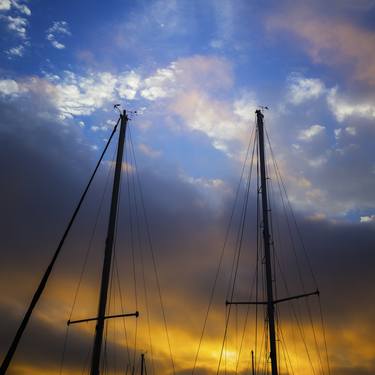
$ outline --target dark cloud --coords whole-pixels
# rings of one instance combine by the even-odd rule
[[[63,125],[56,120],[43,118],[30,110],[18,111],[14,104],[2,103],[0,163],[4,183],[1,188],[1,205],[3,209],[0,226],[2,231],[1,274],[2,283],[1,288],[2,303],[1,316],[1,352],[4,353],[27,303],[54,248],[95,162],[95,156],[88,146],[78,140],[84,138],[79,130]],[[181,180],[177,171],[161,167],[156,170],[144,169],[140,166],[140,173],[151,232],[157,255],[168,321],[173,333],[177,329],[188,332],[197,341],[234,197],[223,196],[222,206],[218,207],[208,202],[195,186]],[[375,306],[368,289],[375,281],[373,271],[374,226],[336,222],[307,220],[298,214],[297,218],[318,280],[327,319],[327,330],[332,336],[346,326],[372,327]],[[75,228],[54,274],[43,302],[26,335],[16,359],[17,363],[29,363],[58,369],[64,335],[65,311],[56,322],[46,321],[42,311],[53,320],[56,314],[51,307],[62,309],[58,301],[60,287],[66,283],[71,287],[78,274],[97,211],[97,207],[107,179],[108,167],[104,167]],[[123,280],[132,279],[130,255],[129,206],[124,185],[119,230],[118,264],[124,272]],[[242,285],[237,292],[239,298],[245,293],[254,268],[255,234],[250,228],[255,221],[255,203],[251,203],[239,279]],[[236,232],[233,228],[224,263],[225,276],[220,277],[212,311],[219,316],[223,311]],[[91,342],[90,334],[73,333],[70,350],[72,354],[66,364],[73,368],[80,365]],[[163,326],[150,256],[143,238],[150,298],[155,303],[151,310],[156,316],[153,321],[156,325]],[[286,258],[283,263],[292,286],[291,292],[300,293],[300,285],[291,281],[299,278],[295,271],[295,262],[288,242],[284,242],[282,253]],[[93,259],[100,261],[101,246],[104,242],[104,228],[96,234]],[[214,326],[209,326],[206,339],[221,335],[222,331],[215,320]],[[279,216],[280,228],[286,230],[279,207],[274,206],[274,217]],[[98,282],[98,266],[89,271],[90,281]],[[129,287],[127,308],[133,309],[132,291]],[[100,223],[105,228],[107,209],[102,209]],[[337,369],[335,374],[350,374],[351,369]],[[373,345],[373,338],[364,335],[362,331],[358,333]],[[239,220],[237,211],[233,227],[238,227]],[[95,302],[87,306],[95,313]],[[166,366],[164,357],[159,365]],[[141,219],[142,232],[145,224]],[[190,351],[195,353],[195,344]],[[331,346],[337,342],[332,338]]]

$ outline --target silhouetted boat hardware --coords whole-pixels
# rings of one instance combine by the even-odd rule
[[[101,282],[98,305],[98,311],[97,316],[74,320],[70,318],[67,322],[67,327],[81,323],[96,322],[91,358],[90,375],[98,375],[106,365],[102,363],[104,335],[105,331],[105,321],[116,318],[140,317],[140,313],[136,311],[132,312],[124,312],[121,300],[121,313],[108,314],[108,298],[115,267],[114,251],[116,240],[119,205],[119,197],[122,171],[124,168],[123,159],[128,122],[128,113],[135,114],[136,112],[119,111],[119,104],[113,107],[120,112],[119,118],[111,134],[83,193],[66,228],[49,265],[46,270],[29,306],[4,359],[0,371],[0,375],[6,374],[16,350],[33,312],[46,286],[47,282],[66,239],[78,214],[105,154],[118,127],[119,131],[110,207],[101,278]],[[169,339],[159,280],[157,274],[155,257],[153,252],[150,234],[145,209],[142,190],[139,185],[141,198],[133,196],[133,204],[137,205],[137,198],[141,201],[139,210],[143,210],[145,225],[147,233],[147,241],[151,252],[160,304],[164,320],[164,327],[169,344]],[[135,355],[137,348],[135,344],[133,364],[127,363],[125,373],[126,375],[130,369],[132,375],[136,373],[135,362]],[[142,352],[140,367],[141,374],[147,374],[144,356]],[[66,334],[60,374],[62,373],[66,346],[67,335]],[[133,145],[130,136],[130,152],[136,165]],[[152,345],[150,341],[153,374],[155,373],[152,355]],[[149,325],[148,303],[146,299],[147,312],[146,314]],[[135,176],[132,181],[134,190],[136,188]],[[170,353],[174,373],[174,364],[171,351]],[[133,269],[135,273],[135,262],[133,253]],[[130,199],[130,190],[128,190],[129,197]],[[73,304],[75,304],[76,294]],[[118,269],[116,269],[118,278]],[[118,285],[120,295],[120,286]],[[137,175],[139,184],[139,176]],[[150,340],[151,335],[149,330]]]
[[[255,126],[252,132],[226,235],[212,289],[192,370],[192,375],[196,373],[200,352],[222,265],[225,250],[228,245],[230,229],[233,225],[241,188],[244,188],[244,200],[239,213],[239,228],[235,239],[234,252],[227,296],[225,303],[226,312],[224,334],[218,356],[218,362],[216,374],[227,373],[227,355],[231,352],[235,362],[231,371],[238,375],[243,347],[247,346],[246,366],[242,366],[241,373],[249,373],[259,375],[295,374],[294,365],[286,344],[285,333],[281,326],[281,306],[289,306],[289,316],[296,321],[296,330],[303,342],[300,350],[296,344],[297,358],[301,351],[306,352],[306,365],[313,375],[324,374],[330,375],[329,361],[319,291],[286,190],[264,123],[264,111],[268,107],[263,107],[255,112],[256,118]],[[67,333],[70,326],[90,322],[96,322],[91,355],[90,375],[99,375],[105,367],[103,357],[106,347],[105,325],[108,320],[119,318],[136,318],[135,323],[140,315],[136,302],[134,311],[126,312],[121,302],[121,311],[110,312],[108,307],[111,297],[112,280],[115,268],[115,252],[122,170],[128,169],[125,145],[128,127],[128,112],[122,111],[60,241],[34,295],[0,368],[0,375],[5,375],[11,363],[19,343],[32,315],[33,311],[42,295],[63,246],[118,127],[119,131],[108,224],[106,236],[97,314],[79,319],[71,319],[72,313],[67,322]],[[245,234],[256,234],[256,249],[255,270],[252,281],[244,286],[250,288],[244,299],[242,294],[244,284],[239,282],[241,251],[246,241]],[[175,369],[168,332],[155,258],[141,188],[139,187],[140,198],[133,197],[135,210],[143,210],[146,233],[145,238],[150,250],[156,283],[172,368],[171,373],[175,375]],[[292,271],[289,267],[287,276],[283,273],[277,249],[282,242],[289,249],[296,264],[298,282],[292,285],[299,293],[289,293],[288,280]],[[256,231],[246,230],[252,173],[254,166],[256,160],[257,179],[255,183],[256,187]],[[125,373],[147,375],[147,370],[144,351],[140,352],[140,361],[136,361],[137,345],[133,346],[133,359],[131,364],[129,350]],[[285,230],[280,230],[281,225],[275,224],[271,197],[275,195],[272,179],[277,182],[277,188],[281,198],[281,208]],[[302,265],[296,251],[296,236],[302,247],[309,276],[313,284],[306,285],[301,271]],[[251,343],[244,344],[250,306],[255,310],[255,325]],[[151,374],[156,375],[152,350],[151,335],[145,277],[143,273],[144,292],[146,301],[146,317],[148,324],[150,343]],[[318,342],[318,334],[308,297],[313,297],[317,302],[319,322],[323,338]],[[234,350],[230,350],[229,334],[231,318],[235,309],[236,342]],[[238,338],[238,311],[242,305],[247,307],[246,315],[242,313],[243,321],[240,344]],[[303,313],[308,323],[310,344],[303,326]],[[297,311],[295,303],[304,302],[305,312]],[[60,372],[62,375],[67,338],[66,334]],[[131,153],[137,171],[132,141],[130,137]],[[267,164],[266,153],[267,143],[271,157]],[[263,331],[260,337],[258,322],[262,322]],[[249,176],[244,180],[244,171],[249,169]],[[289,237],[289,241],[285,243],[282,233]],[[314,354],[308,349],[312,342]],[[135,176],[131,182],[135,191]],[[259,318],[259,311],[263,312],[263,319]],[[298,371],[306,375],[308,370]],[[124,150],[126,163],[124,168]],[[128,190],[130,200],[130,183]],[[133,265],[135,275],[134,256]]]
[[[209,316],[223,263],[225,249],[228,247],[231,227],[233,226],[237,203],[239,208],[238,219],[240,223],[238,231],[233,240],[235,249],[227,295],[225,329],[216,374],[231,371],[235,373],[270,374],[274,375],[285,374],[295,374],[292,361],[286,347],[284,333],[280,324],[280,312],[277,307],[289,303],[303,341],[303,348],[306,353],[312,374],[330,374],[330,369],[320,299],[320,293],[293,213],[283,180],[264,126],[264,111],[269,107],[260,107],[255,113],[255,125],[251,135],[234,203],[208,305],[191,375],[195,374],[206,328],[209,323]],[[282,243],[280,232],[276,236],[272,216],[270,197],[274,198],[275,192],[271,184],[272,179],[276,180],[282,202],[281,207],[285,217],[284,221],[286,236],[290,235],[290,241],[296,261],[298,276],[302,293],[292,294],[288,291],[286,279],[282,273],[275,242]],[[247,298],[235,297],[235,288],[242,290],[245,286],[238,281],[241,251],[244,245],[246,235],[253,232],[246,229],[246,219],[249,215],[248,207],[254,162],[256,158],[256,169],[255,194],[257,198],[256,215],[256,250],[255,270]],[[305,300],[306,309],[314,343],[313,348],[317,363],[313,364],[313,357],[309,351],[303,326],[294,305],[299,300]],[[311,291],[306,290],[295,248],[295,242],[291,228],[294,224],[298,238],[301,242],[305,257],[306,264],[314,286]],[[310,305],[307,298],[312,296],[317,296],[319,323],[323,337],[319,345],[317,338],[317,329],[313,319]],[[263,308],[264,317],[262,341],[259,349],[258,310]],[[252,333],[247,329],[249,310],[252,305],[255,310],[255,327]],[[236,343],[228,343],[230,318],[234,319]],[[242,311],[243,329],[239,331],[238,309],[242,305],[247,306],[246,316]],[[246,334],[250,335],[256,350],[250,350],[249,343],[243,350]],[[244,203],[238,204],[240,188],[244,189]],[[227,353],[232,353],[232,367],[227,368]],[[246,367],[240,365],[241,355],[244,350],[249,350],[242,363],[246,363]],[[265,138],[271,155],[267,164]],[[286,295],[279,297],[280,286],[284,287]],[[277,284],[276,271],[283,276]],[[244,177],[246,169],[250,171],[246,181]],[[237,336],[241,336],[240,345]],[[272,176],[270,167],[274,168]],[[283,366],[279,363],[282,357]],[[233,309],[236,309],[234,318]],[[272,188],[270,193],[269,184]]]

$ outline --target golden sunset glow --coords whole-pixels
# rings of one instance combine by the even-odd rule
[[[375,375],[374,297],[375,273],[375,0],[290,1],[208,0],[136,0],[130,1],[0,0],[0,375]]]

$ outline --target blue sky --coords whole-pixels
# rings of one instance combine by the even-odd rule
[[[373,96],[373,26],[371,22],[372,2],[302,3],[296,4],[267,2],[260,4],[239,1],[199,2],[180,1],[132,2],[27,2],[3,1],[1,5],[2,51],[1,57],[2,99],[7,100],[40,95],[67,127],[81,126],[83,141],[99,149],[107,135],[115,115],[110,112],[112,103],[121,102],[131,109],[140,111],[136,133],[142,141],[144,154],[151,149],[158,164],[169,163],[186,175],[194,178],[221,179],[225,182],[236,174],[245,144],[244,138],[253,121],[252,112],[257,105],[267,105],[272,109],[267,116],[276,144],[294,151],[285,157],[293,170],[284,171],[309,182],[310,194],[319,194],[323,204],[317,211],[316,204],[302,204],[309,200],[294,188],[296,204],[309,211],[315,209],[314,214],[352,220],[372,214],[373,202],[370,197],[359,199],[358,178],[365,178],[364,185],[371,183],[363,174],[373,175],[374,162],[368,139],[375,114]],[[360,174],[340,199],[331,181],[324,181],[327,172],[329,180],[351,160],[363,165]],[[197,153],[208,163],[196,163],[194,157]],[[338,182],[342,187],[344,176],[338,174]],[[373,186],[362,186],[361,190],[370,191]]]
[[[202,245],[207,249],[207,257],[216,258],[224,227],[235,193],[254,121],[254,111],[261,106],[268,106],[265,121],[292,204],[300,220],[313,226],[311,241],[324,282],[330,288],[332,283],[325,264],[335,264],[332,259],[342,256],[342,263],[337,271],[338,289],[330,292],[335,296],[346,286],[347,294],[333,298],[329,309],[332,327],[336,324],[337,310],[345,310],[331,334],[334,366],[339,374],[371,374],[375,366],[371,360],[375,345],[363,332],[372,325],[374,304],[352,287],[358,282],[362,291],[373,283],[373,272],[356,262],[358,257],[369,256],[368,268],[374,260],[369,250],[374,239],[375,211],[375,21],[375,0],[287,1],[203,0],[93,1],[0,0],[0,134],[3,144],[0,151],[5,182],[0,195],[6,212],[4,242],[12,244],[16,228],[32,235],[33,248],[38,249],[40,241],[53,244],[57,235],[111,132],[118,115],[113,109],[115,102],[138,114],[133,116],[130,125],[140,169],[165,253],[161,258],[173,264],[171,253],[183,243],[178,255],[187,273],[173,287],[188,293],[200,288],[191,284],[188,272],[213,270],[204,261],[198,266],[189,255]],[[22,254],[33,264],[34,259],[25,249],[28,245],[18,238],[14,253],[4,252],[4,281],[11,269],[16,276],[16,258]],[[26,294],[15,286],[12,292],[3,291],[3,302],[9,316],[17,316],[19,303],[15,296]],[[358,317],[347,302],[354,298],[356,303],[369,305],[368,315]],[[346,324],[352,336],[339,344],[336,338]],[[319,242],[326,234],[334,250],[326,255],[327,246]],[[24,280],[35,280],[33,273],[25,267]],[[355,347],[359,341],[370,350],[361,353]],[[39,258],[47,257],[49,251],[40,249]],[[167,266],[163,266],[166,279],[172,278]],[[340,359],[340,352],[348,354],[348,363]],[[208,279],[196,276],[199,287]],[[165,236],[166,228],[174,233],[170,240]],[[168,290],[167,295],[175,297],[179,292]],[[360,369],[357,357],[367,365]],[[39,227],[51,229],[41,235]],[[53,214],[49,208],[58,202]],[[176,321],[175,332],[182,332]],[[184,301],[178,300],[181,311]]]

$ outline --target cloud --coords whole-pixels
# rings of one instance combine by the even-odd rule
[[[349,65],[354,72],[354,78],[375,87],[375,51],[373,47],[375,44],[375,32],[356,25],[338,17],[329,17],[328,13],[316,12],[303,6],[289,8],[284,11],[269,17],[267,23],[268,29],[274,31],[285,30],[294,33],[304,41],[303,45],[315,62],[331,65],[345,67]]]
[[[0,0],[0,11],[9,10],[11,7],[11,1],[9,0]]]
[[[355,136],[357,133],[357,131],[355,127],[349,127],[349,126],[345,128],[346,133],[347,133],[352,136]]]
[[[31,15],[31,11],[29,7],[25,4],[21,4],[19,1],[15,0],[11,0],[11,3],[12,7],[16,8],[18,11],[26,15],[26,16],[30,16]]]
[[[299,134],[298,138],[301,140],[305,141],[309,141],[311,140],[320,134],[322,134],[326,128],[323,126],[316,124],[317,125],[313,125],[306,129],[300,131]]]
[[[144,79],[143,84],[143,88],[140,95],[149,100],[155,100],[159,98],[167,98],[188,89],[200,89],[207,92],[214,88],[218,89],[220,88],[224,89],[230,87],[233,81],[233,76],[230,65],[225,59],[209,56],[192,56],[194,57],[182,58],[174,61],[165,68],[160,68],[152,75]]]
[[[369,215],[365,216],[361,216],[360,218],[360,222],[363,223],[371,223],[375,222],[375,215]]]
[[[1,0],[0,5],[0,11],[4,11],[7,12],[14,8],[16,12],[12,12],[12,15],[0,15],[0,19],[4,20],[7,24],[8,30],[15,34],[19,38],[23,39],[20,45],[13,47],[9,48],[4,51],[8,56],[9,60],[10,59],[23,56],[26,48],[30,45],[27,35],[28,20],[24,16],[31,16],[31,10],[27,5],[23,4],[16,0]],[[21,12],[21,16],[19,15]]]
[[[151,158],[156,158],[161,156],[162,152],[161,150],[156,150],[149,146],[143,143],[140,143],[138,147],[141,152],[147,156],[148,156]]]
[[[5,350],[43,269],[43,265],[50,256],[56,242],[95,162],[87,146],[77,143],[82,130],[78,127],[66,129],[54,120],[41,118],[40,97],[35,94],[34,101],[25,96],[21,114],[17,102],[0,103],[1,135],[0,162],[4,180],[14,184],[3,184],[0,196],[3,213],[1,223],[3,248],[0,266],[3,289],[0,312],[3,337],[0,350]],[[237,182],[204,176],[181,178],[180,171],[167,165],[160,171],[160,158],[147,170],[139,163],[139,170],[154,244],[157,254],[172,348],[176,361],[177,371],[191,368],[211,287],[233,202],[233,194],[215,195],[227,187],[233,190]],[[312,221],[304,220],[297,212],[296,217],[309,250],[321,291],[332,372],[341,367],[348,367],[348,361],[357,361],[372,370],[374,340],[371,330],[375,308],[366,288],[374,283],[374,231],[371,225],[335,223],[324,219]],[[104,169],[99,177],[59,261],[40,305],[15,360],[14,371],[28,373],[59,372],[55,367],[59,362],[64,339],[66,322],[80,268],[96,216],[98,199],[103,193],[108,170]],[[232,250],[238,222],[235,215],[234,225],[220,278],[202,347],[199,363],[208,374],[215,373],[222,338],[225,309],[224,305],[228,276],[231,268]],[[96,311],[98,276],[100,269],[98,262],[103,250],[107,215],[99,216],[100,232],[96,233],[92,256],[93,269],[83,280],[74,317],[85,317]],[[92,343],[91,336],[94,331],[94,324],[70,329],[65,363],[67,371],[78,372]],[[146,272],[147,284],[151,289],[150,299],[152,326],[152,338],[156,348],[157,368],[165,369],[159,373],[168,374],[168,347],[165,341],[152,272]],[[117,261],[120,267],[131,266],[127,252],[130,248],[127,190],[123,188],[118,236]],[[249,204],[249,218],[240,272],[246,280],[253,275],[248,272],[254,264],[250,262],[256,256],[255,231],[250,230],[256,219],[256,194]],[[282,239],[275,238],[276,246],[284,242],[286,223],[277,206],[272,206],[274,225],[280,225]],[[296,274],[294,257],[279,251],[277,256],[286,262],[288,279]],[[138,348],[148,349],[145,319],[140,319]],[[289,325],[290,319],[279,310],[284,332],[296,332],[297,327]],[[124,277],[127,295],[127,308],[132,309],[134,302],[130,285]],[[303,349],[292,344],[289,350],[295,354],[299,364],[303,363]],[[207,204],[210,195],[222,198],[220,207]],[[108,329],[108,354],[113,354],[115,341]],[[141,291],[138,304],[143,318],[146,311]],[[306,332],[305,339],[310,342],[308,315],[303,322]],[[255,332],[250,328],[246,335],[250,349]],[[314,187],[314,181],[300,179],[303,187]],[[312,301],[311,308],[314,323],[319,319]],[[242,309],[238,308],[238,324],[242,327]],[[121,276],[128,275],[132,280],[132,270],[125,269]],[[115,311],[118,301],[110,305]],[[125,350],[122,342],[117,350]],[[187,307],[194,306],[194,315]],[[285,249],[292,250],[285,241]],[[148,255],[145,263],[151,265]],[[357,309],[365,304],[366,309]],[[228,358],[228,366],[233,366]]]
[[[128,72],[130,73],[126,73],[119,76],[117,90],[119,95],[130,100],[134,99],[137,93],[137,91],[140,85],[141,79],[141,78],[138,74],[133,71]]]
[[[309,216],[313,213],[323,214],[329,219],[336,218],[340,220],[359,220],[359,216],[363,215],[374,207],[374,201],[371,190],[375,188],[373,178],[374,159],[370,140],[375,135],[371,124],[362,126],[348,126],[337,128],[322,125],[303,128],[297,127],[295,131],[300,142],[288,152],[286,151],[290,144],[290,135],[278,141],[274,146],[278,151],[275,152],[283,176],[289,191],[290,198],[296,208]],[[309,180],[309,186],[300,186],[299,182],[301,178]],[[288,120],[282,123],[278,123],[277,129],[285,129],[282,124],[290,124]],[[335,141],[331,142],[334,135]]]
[[[198,131],[203,133],[211,139],[213,147],[226,153],[231,156],[240,154],[249,134],[249,126],[248,121],[253,117],[255,108],[255,94],[243,91],[240,95],[225,97],[234,83],[230,64],[222,58],[199,56],[181,59],[171,63],[168,67],[159,69],[153,74],[143,78],[135,72],[131,71],[115,74],[108,72],[96,72],[90,71],[85,75],[78,75],[70,71],[66,71],[60,76],[47,74],[43,77],[28,77],[3,83],[2,94],[10,96],[37,92],[46,98],[60,113],[62,119],[76,116],[89,115],[99,109],[122,98],[130,100],[145,100],[151,105],[155,102],[157,107],[166,113],[173,114],[180,119],[175,125],[190,131]],[[214,98],[217,90],[222,90],[224,98],[219,100]]]
[[[306,78],[301,75],[297,73],[294,73],[289,76],[287,81],[288,83],[288,98],[290,102],[296,105],[300,104],[312,99],[316,99],[322,95],[325,91],[325,86],[323,82],[319,79],[313,78]]]
[[[354,116],[370,119],[375,118],[375,102],[372,96],[359,98],[346,95],[339,91],[339,87],[328,88],[321,79],[306,77],[300,74],[292,73],[287,80],[287,91],[286,100],[293,104],[298,105],[310,100],[324,97],[327,103],[329,109],[334,115],[338,122],[342,122],[348,118]]]
[[[28,22],[26,18],[18,16],[2,16],[3,19],[7,22],[7,26],[9,30],[13,32],[19,37],[23,39],[27,38],[26,37],[27,28]]]
[[[24,4],[20,4],[20,2],[16,0],[0,0],[0,11],[8,11],[13,7],[16,9],[20,12],[28,16],[32,15],[31,14],[31,11],[29,7],[28,6]]]
[[[59,38],[63,36],[71,36],[71,32],[70,32],[68,23],[65,21],[54,21],[51,27],[49,27],[46,31],[46,39],[51,42],[52,46],[57,49],[64,49],[65,45],[58,41],[57,38]]]
[[[169,68],[162,69],[158,69],[155,74],[147,78],[143,82],[143,87],[144,87],[141,91],[141,96],[149,100],[154,100],[167,97],[172,95],[174,90],[173,84],[176,82],[176,75],[177,73],[176,68],[176,64],[172,63]]]
[[[4,79],[6,80],[0,80],[0,94],[4,96],[16,96],[21,93],[26,91],[25,90],[22,86],[21,86],[14,80],[8,79]]]
[[[141,96],[153,102],[159,99],[158,108],[163,110],[166,114],[174,113],[179,119],[174,126],[191,131],[198,131],[205,134],[211,141],[213,147],[231,156],[238,155],[242,152],[243,145],[249,134],[248,120],[253,118],[255,109],[255,94],[248,92],[243,92],[234,97],[230,91],[233,85],[233,74],[231,64],[227,60],[213,56],[195,56],[188,58],[181,58],[171,63],[168,67],[159,69],[152,75],[144,79],[141,85]],[[222,94],[221,99],[217,99],[218,89]]]
[[[28,94],[37,93],[44,96],[45,101],[49,101],[60,113],[62,118],[69,118],[73,116],[88,115],[121,98],[134,99],[139,79],[141,79],[133,72],[125,72],[119,75],[115,75],[109,72],[89,72],[84,76],[77,75],[70,71],[65,71],[61,76],[53,75],[45,75],[45,77],[30,77],[17,80],[0,80],[0,93],[4,96],[14,96],[22,94]]]
[[[253,93],[248,92],[243,94],[240,98],[235,100],[233,103],[233,110],[235,114],[245,121],[249,121],[254,119],[254,113],[258,106],[256,101],[255,94]]]
[[[114,92],[117,81],[115,77],[110,73],[105,72],[96,74],[90,74],[85,77],[76,76],[74,73],[68,72],[62,81],[52,88],[53,100],[56,106],[61,112],[63,116],[86,115],[90,114],[110,101],[114,99]]]
[[[371,119],[375,118],[375,103],[373,100],[369,101],[366,100],[358,103],[358,99],[351,99],[338,95],[338,88],[333,88],[329,90],[327,97],[327,102],[329,107],[335,116],[338,122],[343,122],[347,118],[352,116],[356,116]]]
[[[187,129],[198,131],[207,135],[212,141],[212,145],[216,148],[226,153],[231,154],[230,143],[233,141],[241,142],[246,139],[249,132],[249,127],[247,123],[243,121],[233,122],[233,112],[230,103],[219,101],[212,98],[199,91],[194,90],[184,94],[180,93],[169,107],[184,120],[184,124]]]
[[[22,57],[25,51],[25,46],[23,45],[19,45],[19,46],[11,48],[4,52],[6,52],[10,58],[15,56],[20,57]]]

